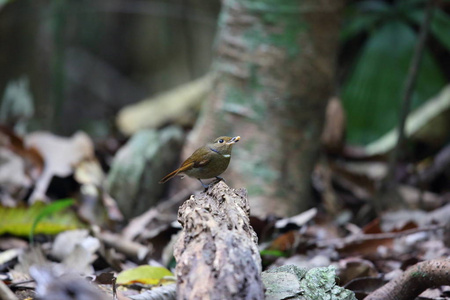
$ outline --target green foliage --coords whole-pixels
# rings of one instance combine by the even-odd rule
[[[260,253],[261,256],[266,256],[283,257],[288,257],[288,253],[287,255],[285,252],[278,250],[261,250]]]
[[[392,5],[377,1],[366,1],[362,2],[350,12],[348,17],[349,21],[341,34],[344,41],[362,34],[367,34],[367,38],[356,59],[354,68],[344,85],[342,91],[343,104],[348,114],[348,139],[350,143],[359,144],[366,144],[378,138],[398,124],[398,116],[400,105],[404,90],[404,84],[409,68],[412,56],[419,34],[413,29],[412,24],[416,27],[420,25],[424,17],[422,0],[397,1]],[[446,81],[431,52],[425,49],[412,100],[413,109],[437,93],[445,85]],[[431,32],[445,46],[450,49],[450,19],[444,12],[438,11],[431,24]]]
[[[39,213],[34,220],[30,231],[29,238],[31,243],[33,242],[33,238],[35,230],[38,225],[43,219],[52,215],[57,212],[59,212],[73,205],[75,200],[71,199],[62,199],[64,200],[57,201],[50,204],[44,207],[43,208]]]
[[[78,219],[75,213],[71,211],[64,211],[62,210],[73,204],[73,200],[71,199],[57,201],[48,205],[38,202],[29,207],[18,207],[14,208],[0,207],[0,235],[7,233],[18,236],[29,236],[31,240],[34,234],[48,234],[52,235],[64,231],[84,227],[84,226]]]

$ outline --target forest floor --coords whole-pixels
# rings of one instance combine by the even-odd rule
[[[84,134],[65,139],[49,133],[38,133],[22,137],[3,127],[0,131],[0,155],[2,163],[0,167],[1,200],[0,213],[0,257],[1,295],[6,299],[69,299],[71,294],[108,299],[114,294],[119,299],[135,299],[140,293],[176,282],[173,249],[182,228],[177,220],[177,210],[193,191],[182,190],[126,221],[114,198],[108,194],[105,184],[112,161],[123,144],[113,139],[94,142]],[[261,217],[252,216],[250,207],[250,223],[258,238],[263,271],[288,264],[308,269],[319,267],[336,266],[337,284],[354,292],[358,299],[362,299],[388,282],[400,277],[410,267],[422,262],[433,262],[450,257],[450,191],[448,167],[450,163],[450,147],[444,147],[423,158],[412,158],[395,166],[395,184],[386,184],[385,180],[389,167],[387,156],[360,155],[359,149],[346,148],[338,155],[323,155],[312,175],[315,204],[313,208],[288,218],[272,215]],[[450,289],[442,281],[438,280],[422,287],[424,291],[418,299],[450,299]]]

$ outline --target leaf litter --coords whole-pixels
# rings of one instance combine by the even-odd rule
[[[30,290],[45,299],[51,299],[52,295],[64,295],[68,281],[72,283],[71,288],[77,293],[99,298],[115,295],[119,299],[146,299],[151,291],[173,294],[173,244],[179,230],[176,220],[176,210],[192,191],[182,190],[126,222],[114,199],[105,190],[105,182],[110,166],[99,162],[112,161],[112,157],[97,157],[95,153],[101,143],[94,143],[85,133],[79,132],[69,138],[62,138],[46,132],[33,133],[22,138],[4,129],[0,129],[0,156],[5,161],[0,168],[1,195],[0,246],[1,278],[15,294]],[[403,175],[396,189],[402,200],[403,208],[393,211],[387,210],[376,216],[371,202],[381,181],[386,174],[387,157],[366,155],[362,149],[353,149],[341,144],[339,132],[332,132],[332,152],[319,161],[312,177],[318,201],[317,206],[296,216],[282,219],[278,216],[252,217],[251,222],[259,237],[263,268],[269,270],[279,266],[292,265],[309,270],[316,268],[334,266],[338,285],[354,291],[357,299],[362,299],[390,280],[397,278],[409,267],[419,262],[449,257],[450,235],[448,220],[450,209],[448,204],[450,187],[446,182],[448,175],[442,165],[448,165],[445,147],[437,152],[435,162],[412,161],[398,167]],[[57,194],[73,197],[75,204],[68,210],[51,212],[38,222],[35,228],[33,245],[26,242],[34,222],[45,205],[38,200],[43,200],[50,203],[58,202]],[[438,287],[424,292],[421,299],[445,298],[449,293],[446,287]],[[59,179],[59,189],[56,193],[51,183]],[[67,228],[57,224],[63,220]]]

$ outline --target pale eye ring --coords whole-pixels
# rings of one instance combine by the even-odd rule
[[[217,142],[222,143],[225,141],[222,139],[221,139]]]

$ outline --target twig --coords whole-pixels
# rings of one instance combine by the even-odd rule
[[[127,256],[137,259],[141,261],[146,258],[151,251],[150,245],[147,247],[135,242],[125,239],[120,235],[114,234],[110,232],[99,232],[101,231],[95,233],[96,237],[98,238],[107,245],[113,248],[119,252],[123,253]]]
[[[148,225],[157,220],[161,220],[161,215],[168,214],[168,215],[173,213],[173,220],[177,219],[176,218],[176,212],[175,214],[176,207],[180,206],[192,193],[193,195],[194,190],[185,188],[187,189],[183,189],[170,198],[160,203],[155,207],[151,208],[144,213],[132,219],[122,232],[122,236],[128,240],[134,240],[138,236],[142,236],[143,232],[147,229]]]
[[[405,134],[404,130],[407,117],[409,113],[411,104],[411,97],[414,89],[424,50],[426,40],[428,36],[429,29],[434,10],[434,0],[429,0],[426,7],[425,16],[421,26],[417,43],[414,50],[413,56],[407,76],[404,90],[400,115],[400,119],[398,127],[398,135],[397,142],[389,158],[388,171],[387,175],[381,183],[377,194],[373,200],[373,206],[378,215],[380,215],[382,210],[387,206],[387,199],[390,199],[392,203],[403,200],[395,193],[395,188],[397,184],[395,173],[396,168],[405,140]]]
[[[420,232],[429,231],[433,231],[445,228],[445,224],[443,225],[436,225],[420,228],[416,228],[402,231],[398,232],[391,232],[372,234],[364,234],[358,235],[360,234],[351,235],[344,238],[340,238],[328,240],[320,241],[316,242],[318,247],[336,246],[340,248],[351,244],[355,244],[370,240],[392,239]]]
[[[405,133],[404,129],[407,117],[410,111],[411,101],[422,59],[426,41],[428,36],[430,24],[434,11],[434,0],[429,0],[426,7],[425,16],[421,26],[417,43],[415,47],[413,56],[406,80],[403,96],[398,131],[398,139],[389,161],[389,170],[385,184],[391,183],[395,184],[395,168],[400,156],[401,151],[405,140]]]

